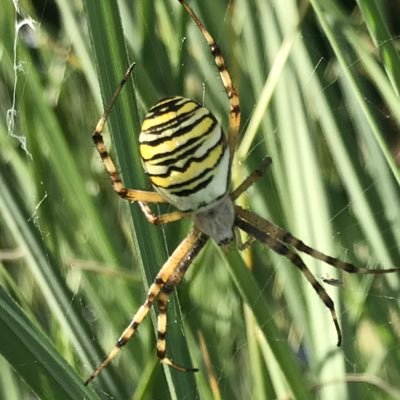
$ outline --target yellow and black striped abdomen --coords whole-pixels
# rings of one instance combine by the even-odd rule
[[[190,212],[202,211],[218,202],[228,192],[229,174],[229,154],[225,136],[220,126],[210,111],[192,100],[181,97],[170,97],[162,100],[150,109],[143,122],[139,139],[140,143],[140,152],[145,170],[156,190],[164,196],[167,200],[181,211]]]

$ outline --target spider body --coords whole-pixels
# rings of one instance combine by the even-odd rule
[[[93,132],[93,141],[112,182],[113,189],[123,199],[138,203],[148,221],[155,224],[168,223],[192,216],[195,226],[173,252],[159,271],[148,291],[146,300],[134,315],[111,351],[85,382],[89,383],[108,365],[124,345],[131,339],[155,302],[158,306],[157,331],[157,354],[161,362],[182,371],[196,371],[196,369],[179,366],[166,355],[167,310],[169,297],[210,237],[220,244],[226,244],[233,240],[235,229],[243,230],[253,239],[263,243],[276,253],[288,259],[306,278],[330,312],[338,337],[337,346],[341,344],[342,336],[333,301],[305,264],[298,252],[303,252],[338,269],[351,273],[366,274],[381,274],[400,271],[396,268],[384,269],[358,268],[350,263],[327,255],[309,246],[280,227],[250,211],[234,205],[234,200],[247,190],[264,172],[271,162],[271,158],[266,158],[259,169],[255,171],[238,186],[233,192],[229,193],[230,171],[240,125],[240,112],[239,99],[219,48],[211,35],[193,11],[184,0],[179,0],[203,35],[212,53],[230,104],[228,134],[226,139],[220,126],[210,111],[192,100],[177,96],[163,99],[150,109],[144,120],[139,140],[143,165],[156,191],[144,191],[125,187],[103,141],[102,132],[107,119],[118,96],[133,69],[134,64],[130,65]],[[176,207],[176,211],[156,216],[148,205],[153,203],[168,203]]]
[[[197,227],[204,233],[211,237],[219,244],[225,244],[233,239],[234,210],[232,201],[228,195],[229,183],[230,178],[229,161],[230,156],[225,135],[220,125],[209,110],[192,100],[178,96],[163,99],[150,109],[143,121],[142,128],[139,138],[141,156],[145,172],[147,173],[154,188],[158,192],[180,211],[192,214]]]
[[[162,100],[150,109],[143,122],[139,138],[140,146],[140,152],[144,168],[154,188],[173,205],[183,212],[198,212],[211,207],[219,201],[227,193],[229,184],[229,153],[225,136],[220,125],[208,109],[189,99],[181,97],[170,97]]]

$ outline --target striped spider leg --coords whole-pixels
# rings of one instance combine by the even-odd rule
[[[289,232],[283,229],[269,221],[253,213],[238,206],[235,206],[235,226],[241,229],[259,241],[265,244],[278,254],[283,256],[289,260],[300,270],[329,310],[337,333],[337,346],[340,347],[342,340],[342,334],[336,313],[334,303],[322,285],[317,280],[308,268],[300,256],[295,250],[305,253],[316,259],[324,262],[338,269],[349,273],[360,274],[370,274],[377,275],[396,272],[400,272],[400,268],[376,269],[369,269],[357,267],[351,263],[327,255],[307,245],[302,241],[294,236]]]
[[[166,304],[169,294],[176,284],[182,279],[183,275],[196,256],[204,246],[207,240],[206,236],[194,228],[174,251],[158,273],[154,281],[150,287],[145,301],[135,314],[130,323],[126,328],[111,351],[104,360],[95,370],[85,382],[85,386],[89,383],[105,368],[109,365],[112,360],[119,352],[124,345],[132,338],[140,324],[147,315],[158,296],[159,299],[159,308],[160,312],[157,325],[158,334],[157,345],[157,354],[161,362],[181,370],[196,370],[194,369],[185,369],[173,363],[166,355],[165,335],[166,333]]]
[[[214,39],[194,12],[185,0],[179,0],[198,27],[210,48],[221,77],[222,82],[225,88],[230,104],[229,122],[228,141],[230,156],[230,166],[233,160],[240,127],[240,119],[241,117],[239,96],[228,71],[226,67],[225,62],[220,49]]]

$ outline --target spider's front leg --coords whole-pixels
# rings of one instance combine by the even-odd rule
[[[102,132],[114,105],[122,89],[126,83],[135,65],[133,62],[128,68],[124,76],[118,85],[114,93],[110,102],[103,112],[103,114],[97,123],[94,131],[92,137],[95,146],[100,156],[104,166],[111,179],[113,188],[120,197],[129,201],[138,201],[150,203],[163,203],[167,202],[165,198],[158,193],[154,192],[131,189],[125,187],[118,172],[115,164],[109,154],[103,139]]]
[[[196,24],[208,44],[216,64],[230,104],[229,120],[228,141],[230,156],[230,165],[231,165],[234,155],[236,149],[236,145],[239,133],[241,116],[239,97],[229,72],[226,66],[224,58],[220,49],[216,42],[210,33],[194,12],[191,7],[187,4],[185,0],[179,0],[179,1]]]

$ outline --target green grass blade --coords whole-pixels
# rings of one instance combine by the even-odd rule
[[[382,62],[386,70],[394,89],[398,97],[400,94],[400,58],[389,29],[387,18],[383,17],[386,11],[383,8],[379,7],[379,3],[371,0],[358,0],[357,2],[359,6],[366,24],[375,44],[379,50]]]
[[[1,305],[11,317],[2,325],[8,362],[2,359],[1,396],[11,400],[31,397],[29,385],[44,394],[48,388],[39,379],[20,385],[22,358],[14,327],[25,326],[28,368],[37,348],[44,360],[37,373],[54,383],[64,375],[61,367],[53,377],[51,370],[53,346],[65,361],[65,380],[78,399],[81,388],[66,365],[71,365],[83,381],[111,347],[144,299],[147,287],[163,263],[189,229],[189,221],[156,228],[146,221],[136,205],[128,206],[115,195],[90,137],[95,124],[130,62],[136,62],[135,70],[118,100],[105,130],[106,142],[128,187],[150,189],[139,159],[137,138],[144,112],[164,96],[182,95],[206,104],[227,131],[229,103],[213,59],[203,37],[177,0],[99,2],[86,0],[82,3],[63,0],[44,4],[23,0],[1,4],[0,26],[0,285],[21,307],[32,325],[49,338],[51,346],[26,325],[12,325],[27,319],[7,308],[8,296]],[[399,73],[396,28],[400,23],[391,3],[374,1],[342,2],[313,0],[301,4],[293,0],[240,0],[223,2],[188,0],[217,41],[240,94],[242,114],[240,153],[231,175],[236,184],[268,154],[274,161],[268,173],[237,201],[283,227],[316,248],[362,266],[400,266],[400,198],[398,160],[400,114],[398,104]],[[304,260],[335,301],[344,336],[344,346],[337,350],[335,332],[326,307],[295,267],[259,244],[244,252],[224,256],[211,243],[194,263],[169,306],[168,353],[181,364],[199,367],[198,374],[183,374],[161,367],[156,358],[154,321],[144,321],[135,338],[92,385],[100,398],[210,398],[221,399],[266,398],[374,399],[398,393],[400,378],[397,324],[399,276],[367,277],[349,276],[304,256]],[[16,36],[15,26],[29,16],[38,22],[23,27]],[[14,115],[14,130],[8,131],[6,116]],[[324,283],[323,278],[339,279],[337,287]],[[18,143],[26,140],[28,155]]]
[[[0,329],[2,336],[0,343],[0,353],[4,356],[34,393],[41,399],[75,399],[79,398],[98,399],[91,390],[83,386],[80,378],[72,368],[67,365],[50,343],[32,324],[24,313],[0,285]],[[7,388],[4,393],[7,393]]]
[[[265,337],[272,342],[271,349],[278,365],[285,365],[285,369],[282,371],[287,383],[287,392],[292,393],[296,399],[309,399],[308,391],[304,383],[302,373],[298,363],[293,354],[286,344],[285,340],[280,340],[280,335],[277,328],[273,322],[265,323],[266,320],[272,321],[272,317],[269,311],[268,305],[263,298],[259,296],[261,290],[250,271],[242,261],[240,255],[236,252],[232,250],[224,254],[228,262],[228,269],[243,299],[249,306],[257,322]]]

